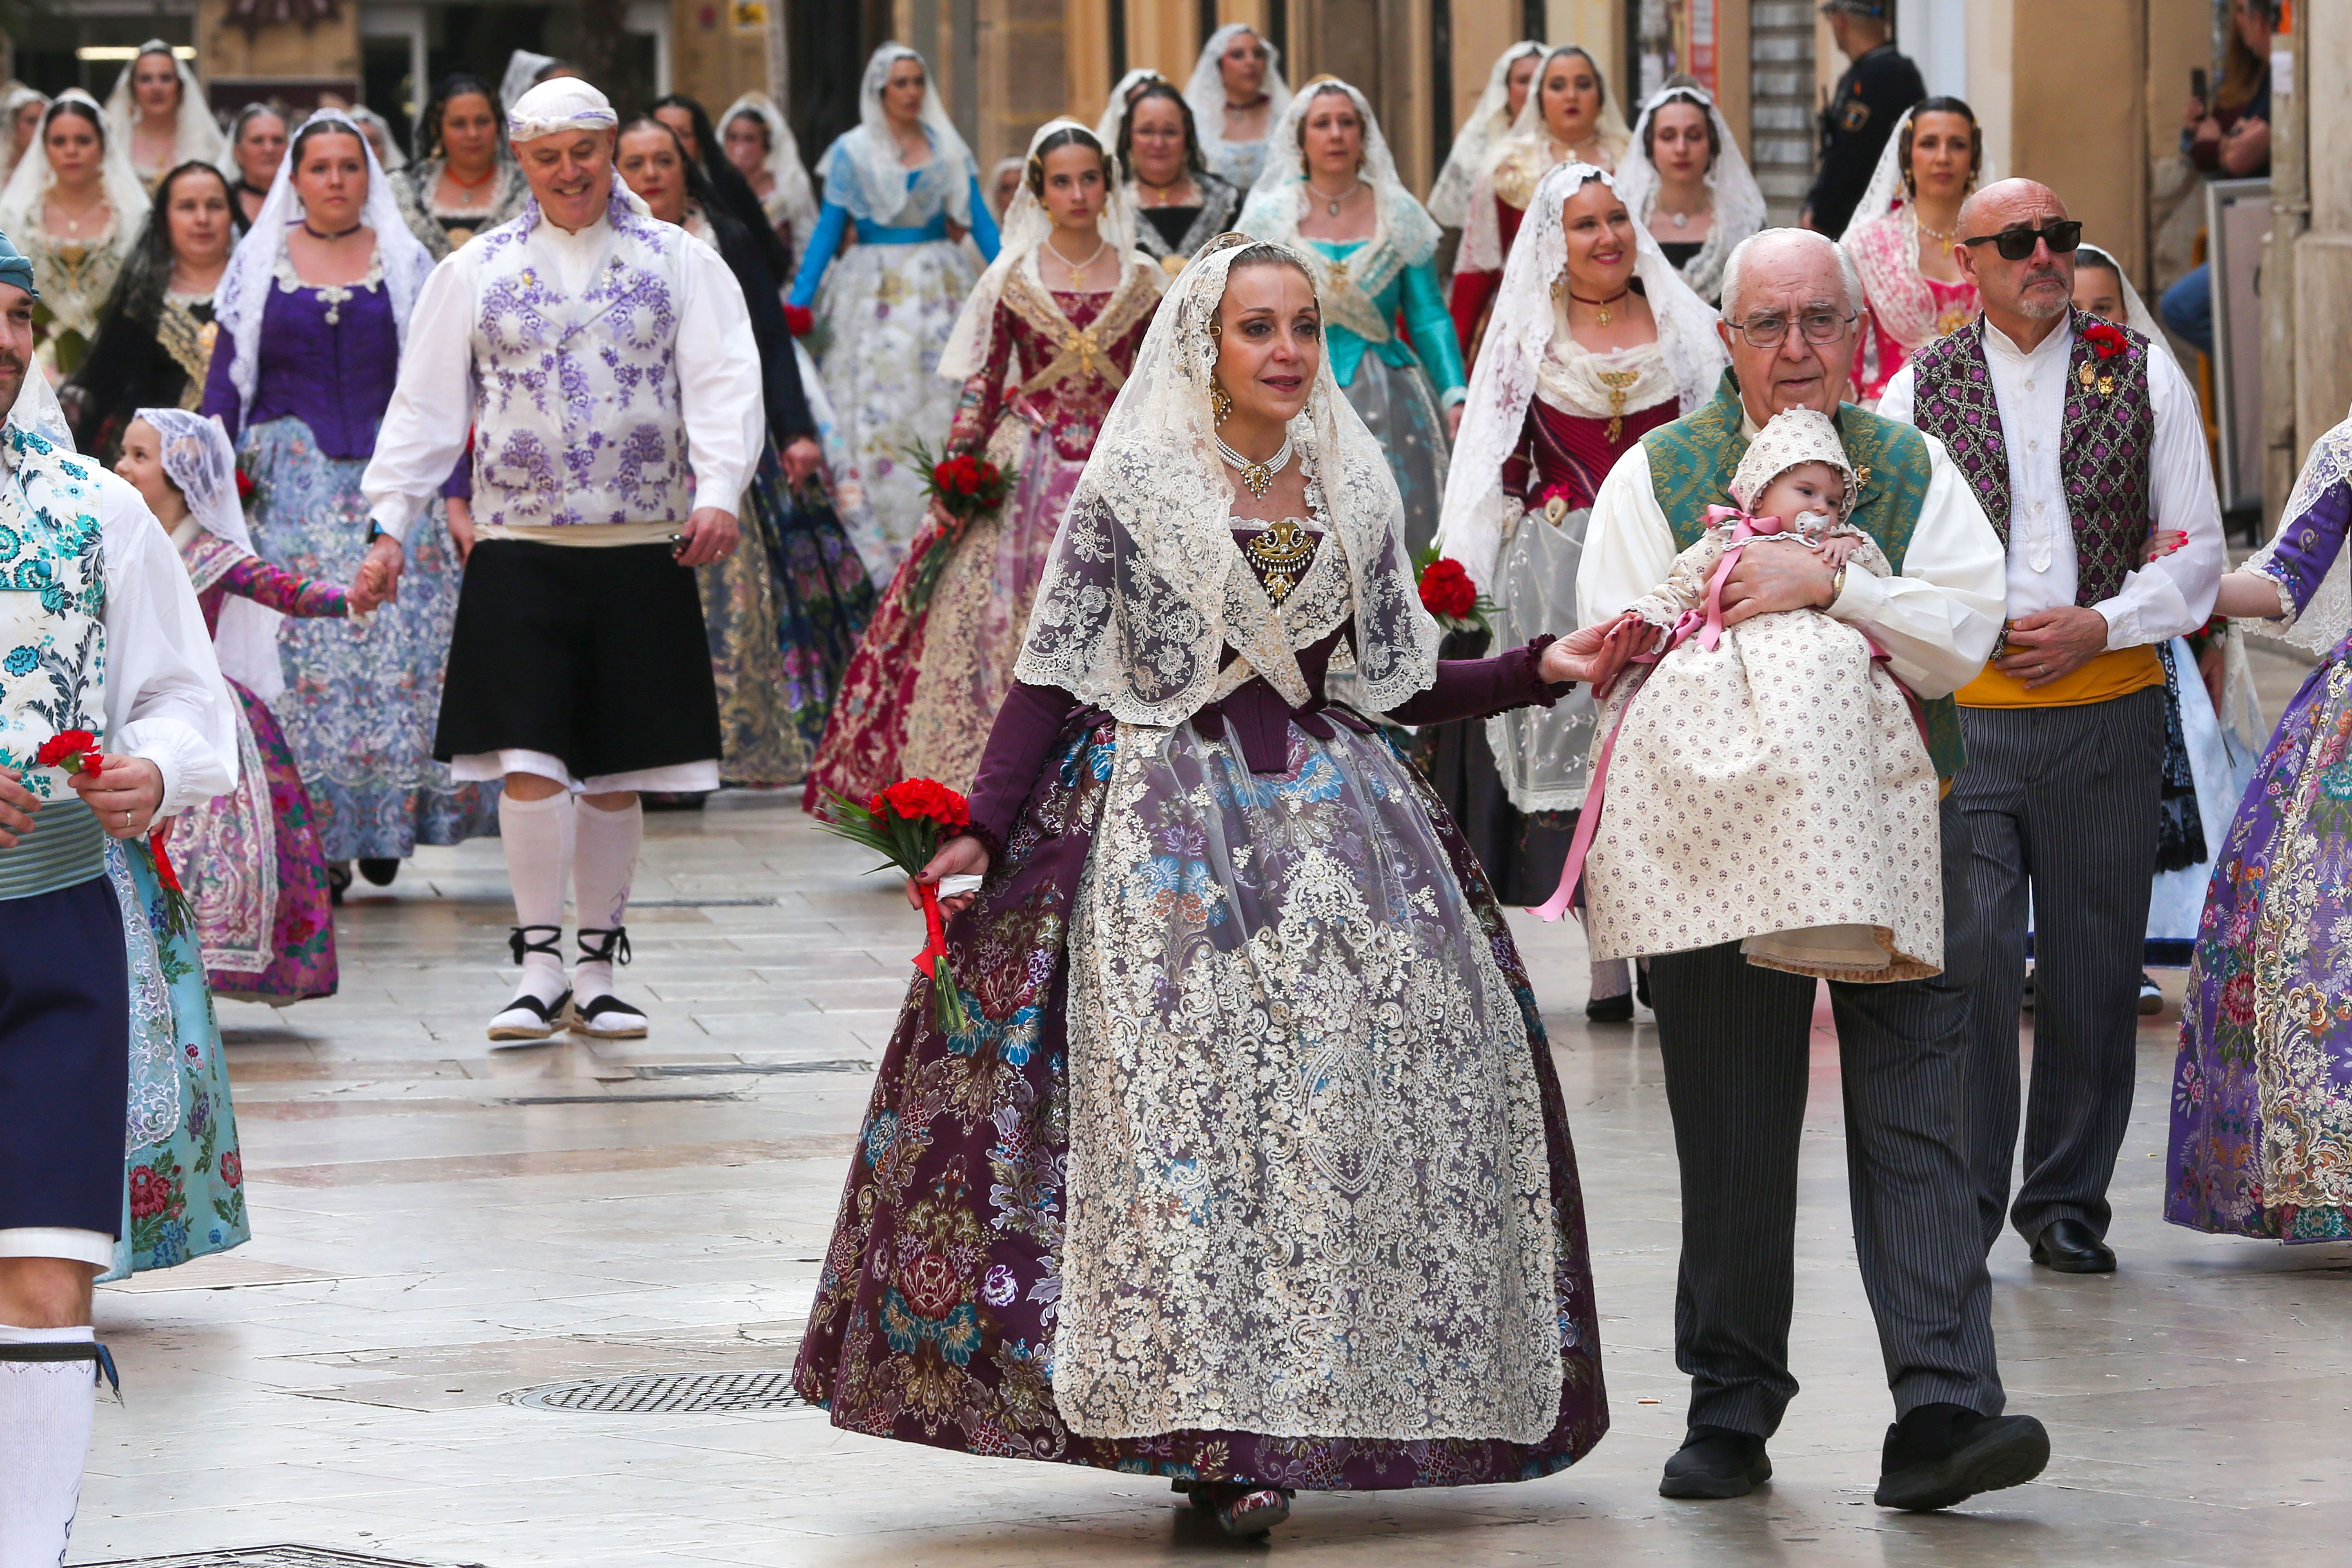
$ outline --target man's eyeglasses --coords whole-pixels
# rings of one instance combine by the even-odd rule
[[[2060,220],[2035,230],[2018,226],[1993,235],[1963,238],[1959,243],[1970,247],[1993,244],[2001,258],[2013,262],[2025,260],[2033,254],[2037,242],[2046,245],[2052,255],[2072,254],[2080,245],[2083,224],[2076,220]]]
[[[1849,326],[1858,319],[1858,314],[1844,314],[1824,307],[1806,310],[1796,316],[1794,323],[1805,342],[1818,345],[1832,344],[1843,337]],[[1785,342],[1791,325],[1790,318],[1772,312],[1759,312],[1743,322],[1727,323],[1752,346],[1761,349],[1778,348]]]

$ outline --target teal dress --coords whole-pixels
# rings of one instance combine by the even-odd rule
[[[1430,260],[1398,265],[1394,254],[1365,254],[1371,246],[1389,251],[1385,239],[1337,242],[1311,239],[1306,242],[1326,265],[1326,339],[1334,377],[1386,453],[1404,502],[1406,544],[1416,552],[1431,544],[1437,534],[1451,448],[1440,410],[1463,400],[1465,378],[1452,319]],[[1394,331],[1400,313],[1406,326],[1402,337]],[[1370,289],[1351,286],[1360,279],[1374,283]]]

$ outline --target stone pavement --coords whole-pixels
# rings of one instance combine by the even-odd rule
[[[73,1563],[298,1542],[360,1556],[192,1557],[191,1563],[996,1566],[1213,1562],[1235,1552],[1153,1481],[1067,1468],[976,1459],[838,1434],[809,1409],[601,1414],[511,1404],[520,1393],[593,1377],[787,1370],[857,1125],[920,926],[860,854],[816,834],[783,798],[728,794],[701,815],[653,817],[627,982],[653,1016],[653,1037],[630,1048],[562,1044],[490,1053],[480,1027],[512,984],[502,944],[510,918],[496,843],[422,852],[387,895],[368,889],[341,912],[342,994],[287,1011],[224,1005],[256,1237],[240,1251],[101,1290],[98,1319],[121,1365],[128,1405],[102,1404]],[[1272,1551],[1316,1564],[2147,1564],[2337,1562],[2352,1526],[2352,1247],[2287,1247],[2188,1234],[2157,1218],[2174,1010],[2143,1025],[2137,1110],[2116,1184],[2119,1275],[2072,1279],[2032,1269],[2013,1237],[1995,1252],[1995,1321],[2012,1405],[2049,1423],[2057,1455],[2042,1480],[1938,1517],[1890,1516],[1868,1503],[1889,1405],[1850,1241],[1834,1039],[1818,1030],[1803,1176],[1794,1367],[1805,1386],[1773,1448],[1776,1482],[1737,1502],[1667,1504],[1654,1494],[1657,1468],[1679,1438],[1684,1390],[1670,1354],[1677,1205],[1672,1140],[1651,1027],[1586,1027],[1577,934],[1516,916],[1552,1030],[1587,1194],[1614,1429],[1585,1463],[1544,1481],[1468,1490],[1304,1497]]]

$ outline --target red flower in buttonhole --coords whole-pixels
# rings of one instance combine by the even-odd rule
[[[2107,360],[2126,352],[2128,346],[2128,340],[2122,329],[2105,321],[2094,321],[2083,329],[2082,336],[2100,360]]]
[[[1452,620],[1466,619],[1475,610],[1478,593],[1465,568],[1457,561],[1443,557],[1432,562],[1423,572],[1418,587],[1422,602],[1433,616]]]
[[[88,731],[76,729],[63,731],[42,743],[36,754],[37,764],[45,767],[62,767],[68,774],[83,771],[86,762],[98,749],[98,738]]]

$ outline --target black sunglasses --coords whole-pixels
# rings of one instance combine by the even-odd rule
[[[2070,254],[2077,248],[2081,241],[2083,224],[2076,220],[2059,220],[2039,229],[2032,229],[2021,226],[2006,229],[1995,235],[1963,238],[1960,243],[1970,247],[1992,243],[2003,259],[2014,262],[2025,260],[2032,255],[2037,242],[2046,245],[2053,255]]]

